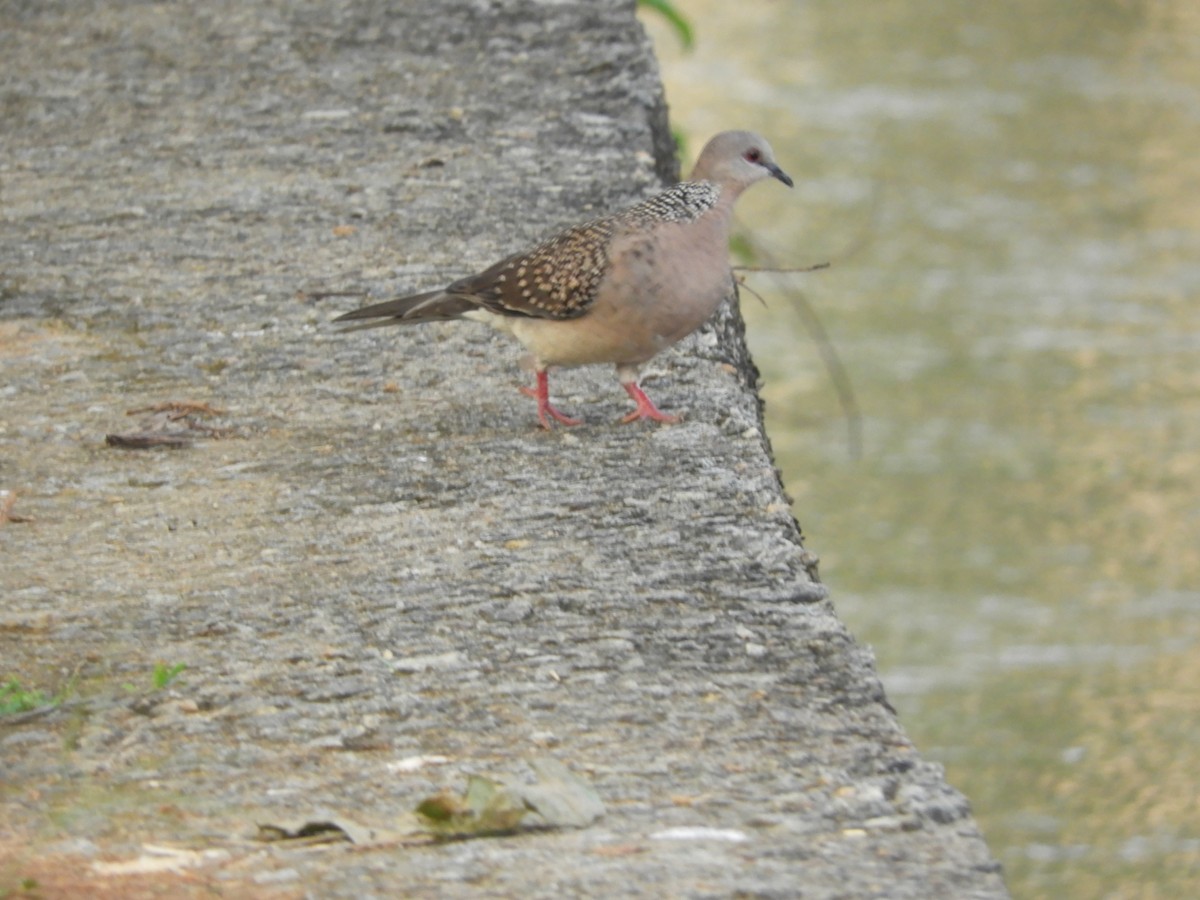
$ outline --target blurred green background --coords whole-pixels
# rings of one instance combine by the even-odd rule
[[[888,0],[856,5],[833,0],[677,0],[695,32],[695,47],[686,52],[668,21],[644,10],[663,67],[674,127],[686,138],[685,169],[706,138],[725,127],[748,127],[766,134],[797,189],[758,186],[739,205],[739,218],[761,264],[800,266],[831,260],[830,269],[801,276],[747,275],[767,307],[743,295],[752,348],[764,376],[769,431],[801,524],[844,620],[877,654],[883,681],[910,735],[968,796],[1016,898],[1193,897],[1200,886],[1200,280],[1200,5],[1191,0],[955,2]],[[815,309],[849,373],[861,413],[862,457],[852,455],[845,412],[798,307]]]

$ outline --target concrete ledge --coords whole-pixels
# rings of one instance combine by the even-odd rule
[[[538,431],[514,344],[471,323],[342,335],[326,323],[358,300],[312,302],[305,293],[331,289],[418,290],[469,272],[561,225],[635,201],[673,174],[656,65],[629,2],[453,2],[435,5],[333,2],[237,4],[9,4],[0,14],[5,120],[0,136],[0,489],[15,493],[14,520],[0,526],[0,677],[68,697],[56,710],[0,719],[0,891],[25,876],[70,893],[102,879],[94,862],[137,858],[146,843],[213,851],[186,871],[123,876],[130,895],[168,878],[176,896],[583,896],[1004,897],[1004,885],[962,798],[904,737],[864,650],[851,640],[816,580],[772,463],[736,309],[653,365],[646,384],[663,410],[688,412],[679,427],[616,426],[628,402],[607,369],[561,373],[555,399],[589,424],[549,434]],[[426,796],[476,773],[521,778],[541,756],[555,757],[596,789],[608,812],[591,827],[420,847],[285,849],[249,841],[260,822],[344,817],[384,828]],[[126,411],[184,399],[222,410],[182,449],[141,451],[105,447],[104,435],[184,426],[163,413]],[[165,690],[153,689],[154,663],[188,666]],[[412,772],[390,764],[419,755],[445,758]]]

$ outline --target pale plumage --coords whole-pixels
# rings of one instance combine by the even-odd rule
[[[654,355],[695,330],[714,312],[731,287],[728,244],[732,207],[743,189],[770,176],[791,187],[793,181],[779,168],[766,141],[750,132],[721,132],[706,145],[689,179],[621,212],[569,228],[532,248],[439,290],[385,301],[340,316],[336,321],[375,319],[357,328],[466,318],[485,322],[516,337],[532,352],[538,388],[526,391],[537,398],[539,421],[549,429],[551,418],[565,425],[580,424],[550,405],[547,370],[551,367],[603,363],[616,364],[619,379],[638,407],[622,421],[646,418],[662,421],[678,421],[658,411],[636,384],[640,367]]]

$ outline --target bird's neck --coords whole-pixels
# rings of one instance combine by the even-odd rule
[[[714,180],[703,179],[717,190],[717,199],[708,215],[715,219],[719,219],[727,225],[731,222],[734,206],[743,189],[740,185],[723,184]]]

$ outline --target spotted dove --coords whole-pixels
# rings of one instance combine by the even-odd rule
[[[728,244],[733,207],[742,190],[770,176],[792,187],[792,179],[776,164],[770,145],[755,133],[728,130],[713,137],[703,149],[690,178],[630,208],[562,231],[527,251],[505,258],[483,271],[437,290],[382,302],[344,314],[334,321],[374,319],[358,328],[465,318],[484,322],[514,336],[531,352],[537,379],[536,389],[522,389],[536,398],[539,421],[548,430],[552,419],[564,425],[581,424],[550,404],[547,372],[550,367],[605,363],[615,364],[620,382],[637,406],[622,422],[643,418],[673,423],[679,419],[658,410],[637,384],[640,368],[656,354],[701,327],[731,290]]]

